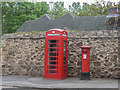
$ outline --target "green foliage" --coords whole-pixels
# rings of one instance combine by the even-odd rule
[[[55,18],[56,18],[66,13],[67,12],[65,8],[64,7],[64,2],[55,2],[54,4],[53,2],[53,7],[51,11],[50,12],[51,16]]]
[[[119,13],[120,15],[120,1],[118,5]]]
[[[49,11],[49,5],[45,2],[39,2],[35,3],[27,2],[2,2],[2,34],[8,33],[12,33],[16,32],[16,31],[24,22],[29,20],[33,20],[41,16],[42,15],[47,14]]]
[[[73,12],[76,16],[90,16],[103,15],[107,15],[107,11],[108,7],[112,6],[113,4],[114,6],[114,3],[109,1],[105,3],[105,2],[101,0],[102,1],[97,1],[93,4],[89,5],[88,3],[83,3],[82,7],[79,2],[73,2],[72,6],[69,5],[69,11]]]
[[[33,20],[45,14],[49,14],[53,17],[55,18],[59,17],[64,14],[68,12],[70,12],[77,16],[90,16],[103,15],[107,15],[107,11],[108,7],[111,7],[109,6],[114,5],[114,2],[109,2],[111,1],[105,2],[103,1],[105,0],[101,0],[97,1],[93,4],[89,5],[88,3],[83,3],[83,4],[81,7],[80,2],[73,2],[72,5],[69,5],[69,9],[64,8],[64,2],[54,2],[56,3],[51,2],[50,5],[48,3],[43,1],[41,2],[33,2],[35,3],[31,2],[2,2],[2,4],[0,4],[0,8],[2,5],[2,34],[8,33],[12,33],[16,32],[16,31],[24,22],[29,20]],[[118,6],[119,8],[120,11],[120,2]],[[51,4],[52,6],[50,11],[50,6]]]
[[[73,2],[71,7],[69,4],[69,11],[73,12],[76,16],[77,15],[79,14],[79,11],[81,11],[81,6],[79,2]]]

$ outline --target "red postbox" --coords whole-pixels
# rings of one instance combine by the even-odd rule
[[[90,48],[92,47],[88,46],[81,46],[80,48],[82,49],[81,54],[82,52],[81,61],[81,78],[82,80],[86,80],[90,79]]]
[[[44,72],[44,78],[51,79],[62,79],[67,78],[67,65],[68,53],[67,55],[68,51],[67,53],[68,49],[68,35],[66,31],[65,30],[57,29],[52,29],[46,32],[45,43],[45,57]]]

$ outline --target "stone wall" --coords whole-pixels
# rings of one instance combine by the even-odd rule
[[[90,67],[91,73],[91,78],[119,78],[120,73],[119,58],[118,49],[119,51],[119,45],[118,31],[82,31],[78,32],[74,31],[75,32],[69,31],[68,34],[69,35],[68,39],[69,43],[68,48],[68,76],[73,77],[80,77],[81,73],[80,74],[81,62],[81,51],[80,46],[85,45],[92,46],[91,51]],[[5,75],[26,75],[39,76],[43,76],[44,74],[44,41],[45,33],[32,33],[20,34],[14,33],[16,34],[7,34],[2,37],[2,68],[3,66],[2,74]]]
[[[2,59],[3,75],[12,74],[18,75],[19,74],[25,74],[32,75],[34,76],[39,75],[43,76],[44,62],[44,39],[42,34],[11,34],[3,36],[2,41]]]

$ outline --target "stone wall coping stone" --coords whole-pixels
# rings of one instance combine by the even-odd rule
[[[68,39],[93,39],[91,38],[95,39],[96,37],[96,39],[101,38],[119,38],[119,36],[113,36],[115,37],[111,36],[106,36],[108,37],[103,36],[99,37],[95,36],[90,36],[92,37],[68,37]]]
[[[2,37],[2,39],[44,39],[45,37],[45,35],[44,34],[36,33],[31,33],[33,34],[29,33],[31,34],[4,34]],[[68,39],[83,39],[96,38],[117,38],[120,36],[82,36],[84,37],[78,36],[73,36],[75,37],[68,36]]]
[[[25,39],[38,38],[44,38],[46,36],[44,34],[38,33],[32,33],[22,34],[15,33],[11,34],[4,34],[2,37],[2,39]]]

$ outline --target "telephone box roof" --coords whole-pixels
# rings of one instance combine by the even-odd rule
[[[53,31],[58,31],[62,32],[66,30],[58,29],[50,29],[49,31],[55,30]]]

